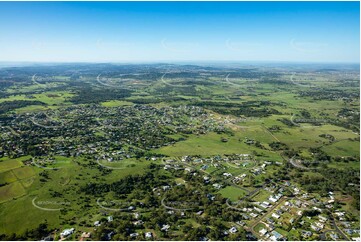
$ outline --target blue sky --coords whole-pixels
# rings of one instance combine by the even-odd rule
[[[281,61],[304,62],[359,62],[360,43],[360,2],[355,2],[0,2],[0,61],[79,62],[141,62],[178,61]]]

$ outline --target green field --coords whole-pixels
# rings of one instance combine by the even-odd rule
[[[233,202],[235,202],[239,200],[240,198],[244,197],[247,193],[244,191],[238,188],[232,186],[228,186],[226,187],[221,189],[219,192],[223,197],[228,198]]]

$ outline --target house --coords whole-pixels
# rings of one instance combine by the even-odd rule
[[[108,216],[107,218],[108,222],[112,222],[113,221],[113,217],[112,216]]]
[[[319,222],[315,222],[316,226],[317,226],[321,229],[325,228],[324,227],[324,224],[323,224]]]
[[[136,233],[131,233],[130,236],[132,238],[136,237],[140,234]]]
[[[204,170],[208,169],[208,165],[203,165],[201,168],[201,170]]]
[[[271,218],[266,218],[267,222],[271,223],[269,224],[274,224],[275,221]]]
[[[139,221],[135,221],[132,223],[136,226],[144,224],[145,223],[141,220],[137,220]]]
[[[107,234],[107,240],[111,241],[109,240],[111,240],[113,235],[115,234],[112,230],[111,232]]]
[[[276,197],[270,196],[269,199],[269,201],[273,203],[277,202],[278,199],[274,198]]]
[[[300,207],[301,207],[302,203],[300,200],[297,200],[294,202],[295,206]]]
[[[317,232],[321,230],[321,229],[313,224],[311,224],[311,228]]]
[[[327,218],[321,215],[317,216],[319,217],[320,221],[324,222],[327,221]]]
[[[199,211],[195,214],[200,215],[204,214],[203,213],[203,211]]]
[[[81,238],[90,238],[91,237],[91,233],[89,232],[83,232],[81,236]]]
[[[282,215],[283,211],[280,209],[276,211],[276,214],[281,215]]]
[[[207,194],[207,198],[212,201],[215,199],[215,196],[211,194]]]
[[[242,221],[238,221],[235,223],[241,226],[244,226],[245,224],[246,223]]]
[[[168,230],[170,227],[170,225],[166,224],[162,226],[161,231],[168,231]]]
[[[254,210],[260,213],[263,211],[263,210],[257,207],[254,207]]]
[[[277,219],[281,218],[280,217],[278,214],[274,213],[272,213],[272,217],[273,217]]]
[[[292,190],[294,190],[294,194],[296,195],[299,194],[300,190],[296,187]]]
[[[283,236],[279,233],[276,231],[272,231],[271,234],[277,239],[275,240],[280,240]]]
[[[146,232],[145,235],[146,240],[147,239],[151,239],[153,236],[151,232]]]
[[[277,241],[277,238],[273,235],[268,239],[271,241]]]
[[[312,208],[317,211],[321,212],[323,211],[319,208],[315,207]]]
[[[330,235],[331,239],[336,240],[339,238],[337,234],[335,233],[331,233]]]
[[[345,214],[345,212],[342,212],[338,211],[334,213],[339,217],[343,217]]]
[[[95,221],[94,224],[94,226],[98,226],[97,227],[101,225],[101,222],[99,221]]]
[[[233,175],[229,173],[223,173],[223,176],[227,177],[231,177]]]
[[[259,215],[255,213],[254,213],[250,213],[250,216],[254,218],[255,218]]]
[[[352,229],[344,229],[344,230],[347,234],[352,235],[353,231]]]
[[[263,236],[268,232],[265,228],[264,228],[260,230],[259,233]]]
[[[170,188],[170,186],[168,185],[164,185],[166,186],[162,186],[163,191],[169,190]]]
[[[267,208],[270,206],[270,203],[266,202],[268,201],[263,201],[265,202],[262,202],[260,206],[266,209]]]
[[[75,229],[73,228],[69,228],[71,229],[66,229],[61,232],[60,234],[63,238],[64,237],[71,235],[73,232],[74,234]]]
[[[221,187],[223,186],[217,183],[216,183],[212,185],[214,186],[212,187],[215,187],[217,189],[223,188]]]
[[[232,226],[229,230],[230,233],[236,233],[237,232],[237,228],[233,226],[233,228]]]
[[[310,231],[301,231],[301,233],[302,237],[307,238],[312,236],[312,232]]]

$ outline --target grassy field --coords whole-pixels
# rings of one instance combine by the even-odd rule
[[[1,160],[0,161],[0,173],[14,169],[22,166],[24,164],[18,159],[3,159]]]
[[[16,181],[7,185],[0,187],[0,203],[14,199],[21,196],[25,195],[26,192],[20,181]]]
[[[117,100],[111,100],[113,101],[102,102],[101,105],[105,107],[111,107],[126,106],[130,106],[134,104],[132,102]]]
[[[72,97],[73,95],[74,94],[68,92],[62,91],[50,91],[48,92],[44,92],[40,94],[34,94],[30,97],[26,95],[12,95],[6,98],[2,98],[0,99],[0,103],[6,101],[23,100],[40,101],[50,106],[55,105],[66,104],[68,99]]]
[[[252,197],[252,200],[260,202],[266,201],[269,197],[271,194],[271,193],[265,190],[260,190],[260,191],[256,196]]]
[[[323,147],[323,150],[328,154],[334,156],[345,156],[343,157],[351,156],[351,155],[359,157],[360,155],[360,143],[359,141],[341,140],[341,141],[333,143],[333,144]]]
[[[233,202],[239,201],[238,200],[246,195],[246,192],[238,188],[232,186],[228,186],[226,187],[221,189],[219,192],[223,197],[228,198]]]
[[[22,161],[29,157],[23,157],[18,159],[2,159],[0,163],[0,184],[4,184],[0,188],[0,203],[14,199],[22,196],[26,194],[25,188],[31,185],[33,181],[32,177],[36,174],[33,168],[23,165]]]
[[[126,166],[126,169],[113,169],[111,173],[103,177],[98,169],[85,167],[78,165],[86,161],[81,160],[68,163],[60,169],[56,170],[46,170],[49,175],[49,179],[45,182],[41,182],[39,176],[33,176],[45,170],[35,166],[28,167],[26,166],[21,167],[21,159],[1,161],[0,166],[2,170],[0,174],[0,181],[13,181],[8,185],[0,187],[0,216],[5,219],[0,220],[0,233],[24,232],[26,228],[34,228],[45,220],[54,227],[58,227],[64,229],[75,225],[61,224],[62,218],[66,218],[69,221],[74,221],[74,217],[77,222],[84,221],[82,220],[93,222],[100,216],[99,212],[100,208],[97,204],[96,197],[85,203],[84,198],[79,198],[78,187],[84,185],[91,180],[95,182],[114,182],[129,174],[140,174],[144,172],[144,168],[149,165],[149,161],[127,161],[127,164],[134,164],[134,166]],[[46,209],[54,209],[61,208],[61,210],[48,211],[40,209],[34,206],[33,198],[36,198],[35,204]],[[62,197],[53,197],[52,192],[56,191],[62,193]],[[81,207],[87,204],[91,205],[87,210]],[[89,229],[77,227],[76,229]],[[62,157],[57,157],[57,159],[62,159]]]
[[[196,155],[208,156],[222,154],[230,154],[234,153],[239,154],[250,154],[254,151],[258,153],[266,159],[270,157],[281,160],[278,154],[270,151],[260,149],[256,147],[247,145],[243,142],[248,133],[239,132],[233,136],[229,136],[222,134],[210,133],[205,135],[197,136],[191,134],[187,140],[176,143],[175,145],[163,147],[157,150],[155,152],[171,156]],[[224,137],[228,138],[228,142],[223,142],[220,140]]]

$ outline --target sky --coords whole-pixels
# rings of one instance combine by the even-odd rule
[[[360,55],[360,2],[354,2],[0,2],[0,61],[11,62],[127,62],[135,62],[228,61],[322,62],[346,62],[359,63]]]

